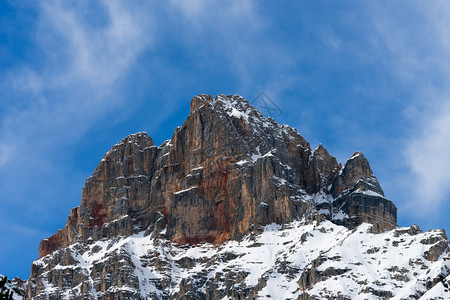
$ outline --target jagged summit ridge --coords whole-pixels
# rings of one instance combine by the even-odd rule
[[[358,151],[342,166],[321,144],[312,152],[310,145],[295,129],[265,117],[243,97],[228,95],[197,95],[192,100],[189,114],[183,125],[175,129],[172,138],[157,146],[146,132],[141,132],[128,136],[106,153],[84,185],[80,206],[72,209],[64,227],[49,238],[42,241],[39,247],[40,259],[33,264],[27,292],[30,299],[46,293],[46,284],[63,286],[65,281],[71,289],[77,287],[75,295],[97,295],[100,300],[109,297],[113,299],[168,296],[157,291],[164,290],[168,282],[149,271],[150,265],[170,263],[157,260],[151,253],[138,252],[123,246],[135,237],[140,241],[146,241],[142,251],[152,251],[151,242],[162,246],[166,255],[173,256],[170,249],[183,249],[183,245],[199,247],[205,243],[211,247],[225,247],[230,243],[263,234],[273,223],[288,227],[293,222],[307,226],[328,220],[331,228],[339,228],[342,224],[350,231],[365,223],[373,224],[367,229],[375,234],[396,228],[397,211],[395,205],[386,198],[364,155]],[[115,274],[123,263],[118,263],[121,258],[127,261],[124,266],[135,272],[126,276],[127,288],[134,290],[123,290],[116,279],[98,281],[97,274]],[[175,286],[171,293],[179,296],[184,282],[169,280],[171,287]],[[183,263],[170,261],[190,269],[192,261],[186,258]],[[74,266],[70,274],[59,266]],[[246,281],[246,286],[254,291],[255,285]],[[308,237],[306,231],[300,242]]]
[[[39,248],[41,257],[61,247],[66,247],[76,242],[109,238],[155,227],[165,231],[164,237],[182,244],[203,242],[220,243],[230,238],[238,239],[261,226],[272,222],[284,223],[303,218],[311,220],[325,218],[350,227],[356,226],[365,221],[379,224],[380,230],[394,228],[396,224],[396,208],[384,195],[364,156],[358,152],[349,159],[343,167],[320,144],[315,151],[311,151],[310,145],[296,130],[286,125],[280,125],[271,118],[266,118],[243,97],[218,95],[214,98],[208,95],[200,95],[192,98],[190,114],[183,126],[176,128],[173,137],[157,148],[150,136],[143,132],[128,136],[108,151],[84,186],[80,206],[72,209],[65,227],[47,240],[43,240]]]

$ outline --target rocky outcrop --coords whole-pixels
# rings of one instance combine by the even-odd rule
[[[319,267],[328,259],[324,257],[319,257],[313,260],[308,268],[304,269],[302,273],[298,282],[301,291],[306,291],[313,286],[318,282],[326,280],[332,277],[341,275],[352,270],[348,267],[344,268],[339,268],[329,267],[323,270],[319,270]],[[334,257],[330,260],[339,261],[340,257]]]
[[[449,241],[447,240],[447,236],[444,230],[434,230],[435,235],[425,239],[421,239],[420,243],[426,245],[432,245],[428,250],[424,252],[424,256],[426,260],[432,261],[436,261],[445,253],[449,252]]]
[[[320,144],[311,155],[308,165],[307,182],[307,186],[306,190],[309,194],[313,194],[318,192],[325,187],[328,187],[332,185],[339,171],[343,167],[337,163],[336,158],[330,155],[326,149]]]
[[[386,198],[364,155],[358,152],[351,157],[342,168],[321,144],[313,152],[308,142],[294,129],[285,125],[280,125],[270,118],[266,118],[240,96],[218,96],[200,95],[192,98],[189,116],[183,125],[175,129],[173,137],[159,146],[155,145],[151,137],[143,132],[128,136],[106,153],[91,176],[87,180],[84,187],[80,206],[72,209],[64,227],[49,238],[42,241],[39,247],[40,259],[75,244],[89,244],[103,239],[109,240],[142,232],[182,245],[206,242],[219,245],[230,239],[238,240],[251,233],[258,233],[263,226],[271,223],[286,224],[295,220],[314,221],[329,220],[353,229],[364,222],[376,224],[378,233],[396,227],[396,206]],[[69,264],[61,256],[44,269],[37,267],[32,271],[31,281],[48,271],[56,282],[65,276],[51,274],[60,261]],[[70,276],[82,280],[83,275],[72,269]],[[35,295],[34,289],[29,289],[29,298]],[[98,272],[116,272],[112,268]],[[99,290],[108,290],[105,282]]]
[[[349,159],[336,177],[330,191],[334,198],[333,207],[339,213],[335,214],[334,221],[339,224],[342,224],[348,227],[356,226],[365,222],[373,224],[377,226],[379,232],[388,229],[395,228],[397,223],[397,210],[394,204],[384,197],[384,193],[379,184],[371,169],[368,161],[361,152],[355,152],[351,158]]]
[[[0,274],[0,299],[10,299],[12,300],[23,299],[25,295],[26,287],[26,282],[20,278],[16,277],[12,280],[8,279],[5,275]]]

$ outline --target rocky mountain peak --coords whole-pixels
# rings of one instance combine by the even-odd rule
[[[357,151],[348,159],[344,166],[342,173],[346,175],[343,176],[373,176],[373,173],[370,167],[369,161],[366,158],[362,152]]]
[[[214,100],[213,99],[211,95],[199,94],[201,95],[194,96],[191,101],[190,108],[190,114],[191,114],[196,110],[202,106],[210,103]]]
[[[336,178],[331,191],[334,197],[345,191],[353,190],[372,191],[384,197],[384,193],[376,178],[373,174],[369,162],[361,152],[355,152],[347,161],[344,166],[341,170]]]
[[[309,183],[307,189],[309,193],[316,193],[323,189],[327,193],[337,174],[342,166],[338,164],[335,157],[331,156],[325,148],[320,143],[313,152],[310,157],[308,165],[308,179]]]
[[[238,118],[244,118],[248,122],[253,120],[253,118],[261,119],[263,118],[262,114],[245,99],[238,95],[218,95],[214,98],[210,95],[201,94],[192,98],[190,109],[190,114],[203,107],[208,108],[220,113],[226,113],[228,116]]]
[[[259,297],[312,299],[333,293],[330,299],[379,297],[388,298],[398,295],[418,297],[423,289],[437,286],[449,269],[443,268],[449,252],[445,233],[441,231],[422,233],[417,226],[397,230],[397,208],[385,196],[364,155],[356,151],[343,166],[320,144],[313,152],[307,141],[293,128],[265,117],[245,99],[236,95],[199,95],[192,98],[190,112],[182,126],[175,128],[172,138],[157,146],[145,131],[130,135],[114,146],[104,156],[84,186],[80,206],[72,209],[65,226],[39,245],[40,259],[33,263],[31,276],[26,285],[27,299],[173,299],[212,298],[253,299]],[[400,287],[411,288],[411,278],[419,278],[413,283],[418,292],[401,292]],[[406,254],[398,259],[399,264],[392,265],[392,256],[399,251]],[[346,291],[342,292],[336,282],[345,282]],[[329,291],[328,286],[332,286],[337,292]]]
[[[157,148],[150,136],[143,132],[128,136],[106,153],[93,173],[87,180],[82,194],[81,205],[71,211],[65,227],[50,238],[42,241],[39,248],[41,257],[57,249],[77,242],[129,234],[137,230],[164,230],[164,237],[181,244],[205,242],[220,243],[230,238],[237,239],[270,222],[285,223],[299,218],[316,219],[319,211],[329,210],[319,218],[333,218],[338,215],[340,222],[354,227],[358,222],[349,222],[352,212],[344,209],[351,191],[366,192],[363,199],[371,199],[378,194],[390,209],[382,228],[390,228],[396,225],[396,207],[386,199],[363,154],[358,152],[353,155],[342,168],[321,144],[312,152],[309,143],[294,129],[286,125],[280,125],[270,118],[266,118],[243,97],[219,95],[214,98],[209,95],[199,95],[192,98],[190,114],[184,124],[176,129],[172,138]],[[318,192],[326,201],[315,199]]]
[[[323,146],[320,142],[319,144],[316,148],[313,153],[316,156],[321,157],[330,156],[328,152]]]

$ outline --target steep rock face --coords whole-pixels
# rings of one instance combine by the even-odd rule
[[[148,199],[150,188],[149,176],[153,175],[157,148],[150,137],[145,133],[137,133],[126,138],[116,145],[106,154],[95,170],[92,176],[87,179],[82,194],[81,205],[71,210],[65,227],[49,238],[42,241],[39,247],[40,257],[44,256],[59,248],[64,247],[79,241],[85,241],[89,238],[97,239],[105,237],[109,238],[133,233],[133,222],[130,216],[148,224],[148,217],[145,213],[149,203]]]
[[[247,232],[251,226],[273,222],[288,222],[300,216],[313,217],[314,211],[312,204],[292,198],[307,184],[306,174],[310,152],[309,144],[292,128],[279,126],[273,119],[266,119],[245,100],[240,97],[219,97],[215,99],[202,95],[193,99],[190,114],[183,126],[176,129],[172,138],[159,147],[154,146],[152,139],[145,133],[139,133],[126,138],[107,153],[85,185],[80,206],[72,210],[65,227],[47,240],[42,241],[39,249],[41,257],[61,247],[65,247],[78,241],[130,234],[135,228],[143,230],[159,222],[161,227],[167,225],[166,237],[181,244],[204,242],[220,243],[231,237],[240,237]]]
[[[325,148],[320,144],[313,153],[308,165],[307,182],[307,192],[310,194],[316,193],[325,187],[330,187],[337,175],[342,166],[338,164],[335,157],[331,156]]]
[[[393,203],[386,198],[367,161],[361,153],[355,153],[343,167],[320,145],[312,152],[308,142],[292,127],[277,124],[272,118],[265,118],[241,96],[220,96],[199,95],[192,99],[190,113],[183,126],[176,128],[173,137],[158,147],[146,133],[137,133],[129,136],[108,151],[84,186],[80,206],[71,210],[66,226],[40,244],[39,251],[41,258],[53,253],[58,253],[73,244],[89,244],[101,240],[109,240],[142,232],[183,245],[207,242],[219,245],[229,239],[238,240],[251,233],[258,233],[263,226],[271,223],[286,224],[295,220],[318,221],[328,219],[335,223],[353,228],[365,222],[375,224],[377,233],[396,227],[396,209]],[[31,282],[51,271],[57,281],[69,276],[73,285],[83,278],[81,269],[68,276],[53,268],[62,262],[67,265],[73,264],[58,255],[43,268],[41,264],[33,264]],[[29,297],[34,297],[40,289],[38,284],[29,291]],[[106,291],[108,285],[104,284],[97,288]],[[115,272],[112,268],[101,272]]]
[[[296,130],[284,125],[278,125],[273,119],[265,118],[244,99],[238,96],[217,96],[201,95],[193,98],[190,113],[185,123],[176,129],[172,138],[157,148],[147,133],[137,133],[126,138],[106,153],[91,177],[86,181],[80,206],[72,210],[64,228],[48,239],[42,241],[39,250],[41,258],[55,250],[90,238],[94,240],[129,234],[152,227],[166,228],[165,237],[182,244],[186,243],[195,244],[202,241],[220,243],[229,238],[239,238],[258,227],[272,222],[285,223],[298,218],[316,219],[316,206],[309,198],[317,193],[332,196],[328,202],[329,212],[323,215],[349,226],[356,226],[365,221],[381,224],[382,229],[390,229],[396,226],[396,207],[384,198],[382,189],[373,175],[368,162],[361,153],[357,153],[342,167],[321,145],[312,153],[310,146]]]
[[[346,163],[339,174],[335,179],[330,191],[335,200],[333,203],[334,209],[341,212],[341,215],[335,215],[334,219],[336,223],[346,225],[347,227],[356,226],[364,222],[372,223],[377,225],[379,231],[387,228],[391,229],[396,226],[397,212],[395,205],[390,201],[386,201],[384,193],[379,184],[371,169],[368,161],[361,152],[356,152]],[[347,215],[351,218],[341,218],[342,215]]]

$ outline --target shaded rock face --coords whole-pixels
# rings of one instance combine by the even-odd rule
[[[80,206],[71,210],[66,226],[48,239],[42,241],[39,247],[40,257],[75,243],[127,235],[144,230],[164,230],[161,236],[180,244],[196,244],[200,242],[221,243],[228,239],[238,239],[252,231],[258,231],[259,226],[271,223],[286,223],[296,219],[320,220],[327,218],[351,228],[364,222],[379,223],[382,229],[393,229],[396,225],[396,209],[392,202],[384,198],[383,192],[372,172],[368,162],[361,153],[355,153],[343,167],[321,145],[312,152],[309,143],[292,127],[277,124],[272,118],[266,118],[240,96],[220,96],[198,95],[191,102],[191,111],[183,126],[176,128],[173,137],[158,147],[146,133],[137,133],[127,137],[108,151],[84,186]],[[318,204],[316,200],[318,194],[329,199]],[[320,213],[320,208],[328,209],[327,213]]]
[[[397,227],[397,210],[394,204],[384,197],[384,193],[376,178],[373,174],[368,161],[361,152],[355,152],[351,158],[346,163],[334,181],[330,191],[335,200],[333,203],[334,207],[340,210],[344,215],[348,215],[350,218],[342,218],[335,216],[334,220],[337,224],[341,224],[350,228],[356,226],[365,222],[377,225],[380,232],[386,229],[391,229]]]

